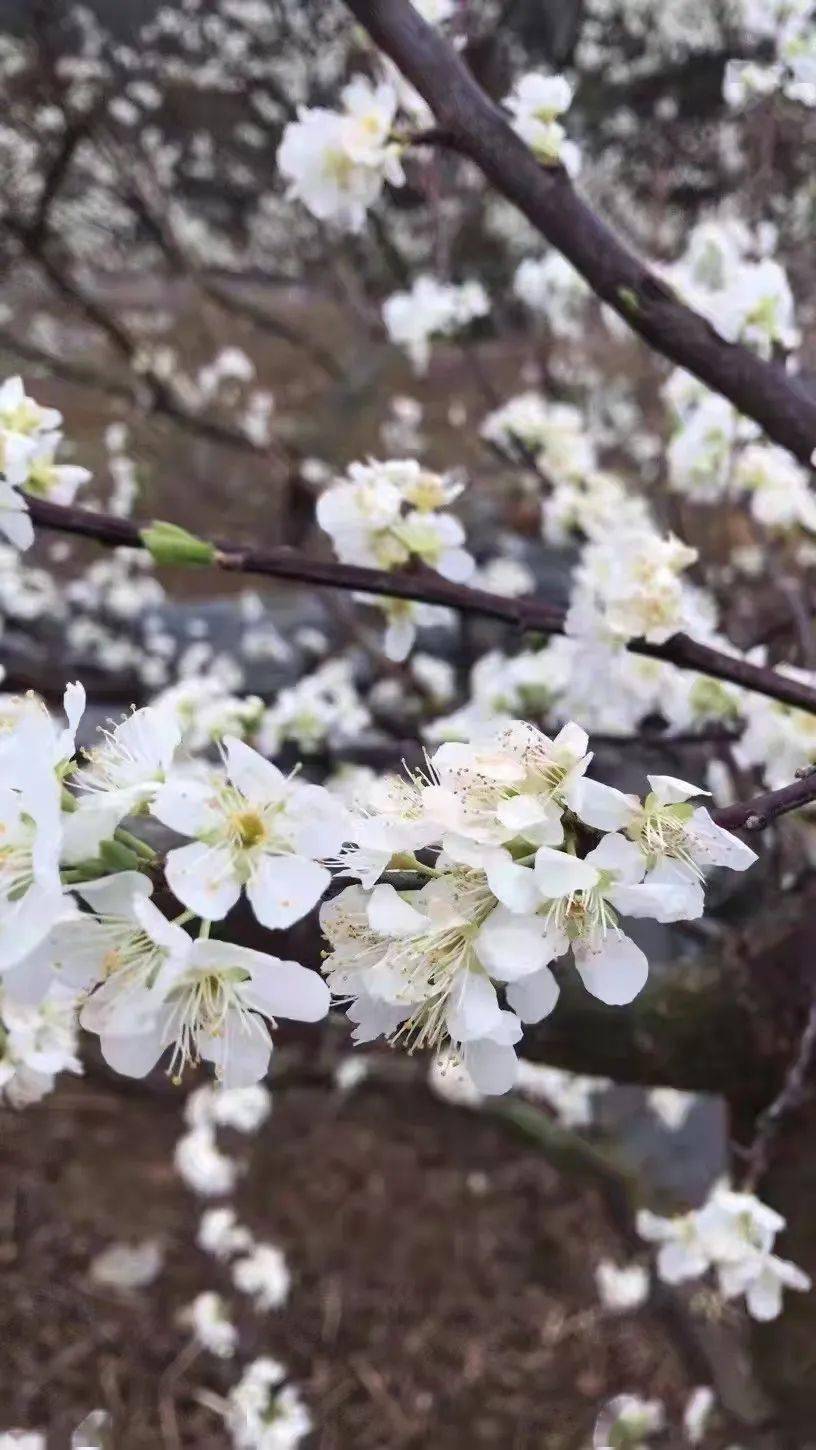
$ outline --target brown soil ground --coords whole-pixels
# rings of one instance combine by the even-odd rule
[[[680,1352],[658,1313],[614,1320],[599,1315],[592,1273],[599,1256],[621,1257],[621,1244],[596,1191],[577,1187],[501,1123],[440,1104],[417,1084],[368,1082],[349,1097],[302,1079],[277,1090],[272,1116],[256,1139],[233,1138],[227,1145],[248,1164],[236,1200],[240,1216],[256,1233],[285,1247],[294,1284],[287,1308],[261,1319],[237,1304],[242,1360],[266,1351],[285,1360],[311,1408],[316,1426],[308,1450],[382,1450],[386,1447],[499,1447],[503,1450],[574,1450],[587,1446],[598,1405],[611,1394],[633,1389],[680,1405],[691,1384]],[[179,1181],[171,1161],[180,1128],[180,1096],[149,1084],[129,1091],[96,1075],[90,1080],[67,1079],[44,1105],[19,1113],[2,1111],[0,1162],[0,1343],[0,1427],[48,1428],[53,1449],[67,1445],[70,1429],[91,1409],[105,1406],[115,1418],[115,1450],[226,1450],[223,1423],[199,1396],[224,1393],[237,1375],[237,1366],[202,1354],[191,1362],[178,1311],[205,1287],[230,1290],[226,1273],[193,1244],[201,1202]],[[151,1289],[122,1293],[96,1288],[87,1277],[90,1259],[112,1241],[158,1236],[167,1252],[164,1270]]]

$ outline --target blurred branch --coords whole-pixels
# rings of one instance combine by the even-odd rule
[[[298,350],[329,377],[336,381],[343,377],[342,365],[327,349],[303,334],[295,327],[275,317],[253,302],[237,296],[201,272],[177,238],[168,214],[168,198],[160,192],[158,196],[152,195],[156,186],[154,177],[146,178],[140,170],[130,170],[132,189],[127,192],[125,200],[147,229],[172,269],[185,277],[228,316],[239,316]],[[125,162],[120,148],[114,148],[115,163],[124,170]]]
[[[748,1153],[748,1165],[743,1186],[751,1192],[767,1173],[771,1160],[775,1141],[785,1120],[801,1106],[807,1097],[816,1055],[816,999],[813,1000],[797,1051],[779,1094],[758,1118],[756,1135]]]
[[[657,351],[684,368],[760,424],[771,438],[808,464],[816,444],[816,400],[777,362],[766,362],[742,346],[725,342],[705,319],[683,304],[664,282],[651,272],[577,194],[562,168],[542,166],[479,85],[449,42],[421,18],[408,0],[345,0],[347,7],[430,105],[439,127],[434,136],[470,158],[502,195],[519,207],[531,223],[575,266],[593,290]]]
[[[147,411],[163,416],[193,434],[258,457],[268,455],[271,446],[257,444],[241,431],[210,417],[197,414],[184,405],[162,379],[148,369],[143,371],[134,366],[139,347],[116,316],[88,291],[57,260],[43,237],[31,232],[25,227],[7,220],[7,225],[21,244],[25,253],[39,268],[62,298],[80,311],[107,339],[117,353],[135,374],[134,395],[147,399]],[[291,461],[289,451],[279,443],[275,447]],[[55,361],[54,368],[59,370],[63,366]]]

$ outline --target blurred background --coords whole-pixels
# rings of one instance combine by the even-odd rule
[[[751,521],[727,504],[712,512],[666,490],[666,370],[593,299],[567,292],[556,316],[527,305],[512,282],[522,260],[543,254],[542,239],[465,164],[442,152],[378,205],[364,233],[337,237],[286,197],[274,161],[282,130],[301,104],[331,104],[351,70],[372,65],[363,35],[335,0],[95,0],[0,0],[0,378],[22,373],[30,394],[65,414],[66,456],[94,473],[79,502],[144,519],[166,518],[220,538],[330,552],[313,518],[319,489],[357,458],[414,456],[474,480],[457,504],[485,586],[566,600],[573,545],[541,539],[541,476],[482,437],[484,416],[529,389],[576,410],[594,449],[723,572],[721,605],[731,640],[813,666],[795,609],[770,578],[728,573],[730,551],[757,545]],[[739,1092],[721,1097],[729,1017],[701,1037],[691,1017],[675,1054],[650,1057],[663,1008],[622,1038],[598,1010],[537,1044],[518,1093],[496,1105],[474,1103],[420,1060],[373,1049],[351,1055],[342,1018],[317,1039],[284,1034],[271,1069],[272,1112],[250,1135],[222,1125],[217,1142],[234,1164],[238,1219],[284,1252],[292,1282],[285,1304],[261,1314],[236,1302],[241,1355],[280,1357],[310,1410],[314,1450],[489,1446],[509,1450],[588,1450],[602,1406],[623,1392],[664,1403],[667,1428],[649,1444],[806,1450],[813,1421],[808,1375],[814,1339],[805,1320],[794,1387],[786,1382],[790,1341],[749,1346],[742,1318],[649,1280],[649,1256],[633,1229],[637,1204],[668,1211],[699,1202],[722,1174],[766,1083],[736,1048]],[[185,1308],[204,1290],[230,1291],[230,1273],[196,1242],[202,1210],[219,1197],[177,1155],[189,1085],[116,1080],[83,1044],[83,1074],[65,1075],[45,1104],[0,1109],[0,1428],[40,1428],[57,1448],[91,1408],[109,1412],[115,1450],[229,1446],[223,1408],[236,1367],[192,1346]],[[383,659],[380,622],[345,596],[150,566],[143,556],[46,537],[25,558],[0,547],[3,690],[37,689],[56,705],[68,680],[83,678],[91,696],[88,726],[178,687],[194,729],[263,718],[275,758],[306,753],[316,780],[341,767],[394,766],[474,694],[470,671],[488,650],[520,651],[502,626],[433,620],[411,662]],[[568,129],[583,151],[582,189],[637,250],[670,269],[703,219],[735,219],[782,259],[796,299],[804,385],[813,370],[813,112],[770,98],[737,118],[721,96],[728,58],[767,59],[772,41],[724,0],[459,0],[454,26],[470,65],[497,99],[528,69],[563,70],[576,82]],[[686,969],[705,996],[709,964],[769,947],[787,961],[801,921],[778,911],[774,891],[792,856],[780,845],[750,880],[726,887],[705,933],[654,930],[648,945],[658,979]],[[428,370],[419,373],[383,327],[382,303],[425,271],[445,281],[480,280],[492,306],[463,336],[435,340]],[[599,741],[601,768],[624,787],[649,768],[703,781],[711,758],[740,778],[726,736],[673,746],[657,720],[636,735],[637,754],[613,738]],[[551,695],[546,670],[508,705],[544,717]],[[682,1421],[699,1386],[716,1390],[704,1438]],[[284,690],[318,673],[316,690],[278,707]],[[138,1255],[131,1261],[99,1268],[100,1256],[128,1244]],[[785,1383],[788,1410],[769,1399],[768,1384]]]

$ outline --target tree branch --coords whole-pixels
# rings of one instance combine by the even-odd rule
[[[809,769],[799,778],[787,786],[760,794],[747,801],[719,809],[713,813],[715,821],[725,829],[755,831],[765,828],[781,815],[801,808],[816,801],[816,771]]]
[[[442,35],[421,19],[409,0],[344,0],[347,7],[430,105],[439,127],[438,136],[474,162],[496,189],[522,211],[534,227],[574,265],[593,290],[659,353],[682,366],[762,426],[768,436],[808,464],[816,444],[816,398],[778,363],[765,361],[743,347],[725,342],[704,318],[680,302],[667,285],[654,275],[582,200],[561,168],[541,166]]]
[[[223,570],[313,584],[318,586],[427,603],[508,623],[523,631],[549,635],[565,633],[565,610],[537,597],[511,598],[453,583],[429,571],[395,573],[312,558],[286,546],[258,550],[236,542],[211,541],[216,551],[215,565]],[[801,682],[678,634],[661,645],[639,640],[628,641],[627,650],[705,674],[816,714],[816,690]],[[38,526],[91,539],[108,546],[145,548],[140,525],[134,521],[32,497],[28,500],[31,517]]]

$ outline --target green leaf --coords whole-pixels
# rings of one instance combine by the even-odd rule
[[[215,561],[217,552],[213,544],[192,534],[179,526],[165,521],[156,521],[141,531],[140,536],[144,545],[157,563],[164,565],[209,565]]]

